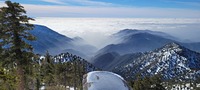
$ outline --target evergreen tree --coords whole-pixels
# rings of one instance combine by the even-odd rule
[[[138,75],[137,77],[137,81],[136,79],[133,84],[134,84],[133,87],[134,90],[146,90],[144,87],[143,83],[142,82],[143,80],[141,75]]]
[[[4,67],[3,69],[2,65],[0,61],[0,89],[3,90],[7,90],[7,89],[11,90],[15,89],[16,77],[14,76],[12,76],[14,75],[10,73],[8,69],[7,71]]]
[[[9,1],[5,1],[7,7],[1,7],[0,10],[0,28],[1,36],[0,34],[1,44],[2,45],[1,48],[2,48],[8,53],[9,53],[9,61],[11,61],[7,64],[15,64],[17,69],[17,74],[19,79],[18,86],[18,90],[24,90],[25,88],[25,75],[27,70],[25,68],[29,65],[31,64],[31,57],[33,57],[32,46],[27,43],[27,41],[30,41],[35,40],[34,36],[31,35],[28,31],[33,29],[33,25],[29,23],[29,20],[34,20],[25,15],[26,13],[23,6],[22,6],[18,3],[13,2]]]
[[[136,78],[138,79],[134,81],[133,85],[133,89],[136,90],[165,90],[165,88],[160,84],[162,83],[161,78],[159,75],[155,75],[151,77],[143,77],[140,75]]]
[[[41,66],[40,61],[41,63],[40,55],[36,55],[34,56],[33,67],[33,76],[34,84],[32,85],[34,85],[36,90],[40,90],[39,89],[41,85],[41,81],[42,77],[41,74],[42,70],[41,72]]]
[[[43,68],[44,74],[44,83],[45,83],[50,86],[52,86],[50,85],[54,83],[54,71],[55,73],[54,68],[54,64],[52,59],[49,53],[48,54],[48,50],[45,57]]]

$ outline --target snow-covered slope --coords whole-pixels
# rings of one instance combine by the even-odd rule
[[[140,74],[146,76],[151,76],[156,74],[160,74],[166,79],[171,79],[175,78],[178,80],[184,80],[191,79],[191,74],[193,79],[198,78],[200,78],[200,53],[195,52],[188,49],[175,43],[171,43],[166,45],[165,46],[154,51],[145,53],[144,55],[134,60],[133,61],[133,62],[126,65],[120,67],[116,67],[114,71],[122,75],[127,78],[134,78],[135,75]]]
[[[83,64],[83,67],[84,65],[87,72],[88,72],[96,70],[100,70],[100,69],[96,67],[84,59],[80,57],[67,52],[68,53],[62,53],[53,57],[55,63],[60,62],[64,63],[65,62],[80,62],[78,63]]]
[[[83,84],[84,90],[130,90],[129,86],[126,83],[124,79],[120,76],[114,73],[105,71],[92,71],[94,72],[90,72],[84,76],[84,81],[83,79],[84,86]]]
[[[135,53],[152,51],[165,45],[169,43],[175,42],[185,47],[191,49],[189,50],[198,51],[196,52],[200,51],[200,43],[196,42],[187,43],[182,40],[178,39],[177,38],[165,33],[161,32],[146,30],[124,29],[126,30],[122,30],[115,34],[113,34],[113,38],[119,38],[119,42],[120,40],[121,42],[115,44],[111,44],[106,46],[98,51],[95,57],[104,57],[104,58],[95,58],[91,59],[92,64],[93,63],[96,63],[101,65],[103,66],[99,67],[105,70],[109,70],[113,69],[113,67],[119,66],[132,62],[133,58],[128,60],[129,57],[132,58],[135,56],[133,55],[129,55]],[[121,55],[114,58],[116,59],[112,60],[109,60],[109,62],[101,62],[107,59],[111,57],[110,56],[106,56],[104,55],[108,53],[112,53],[114,52],[119,54]],[[136,55],[136,59],[137,57],[139,55]],[[100,64],[103,63],[105,64]]]

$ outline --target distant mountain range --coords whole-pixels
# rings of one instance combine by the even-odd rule
[[[100,68],[101,68],[104,70],[111,70],[116,66],[120,66],[125,64],[126,61],[126,63],[130,62],[135,58],[139,57],[144,52],[151,51],[161,47],[169,43],[175,42],[185,47],[195,51],[200,52],[200,42],[195,43],[191,42],[192,43],[185,42],[182,40],[172,36],[165,33],[161,32],[146,30],[124,29],[126,30],[122,30],[117,33],[112,35],[112,36],[110,37],[115,38],[120,41],[119,43],[115,44],[111,44],[106,46],[98,51],[96,54],[90,61],[92,63]]]
[[[81,38],[70,38],[66,36],[60,34],[56,32],[45,26],[39,25],[34,25],[34,30],[31,30],[30,33],[34,35],[37,39],[38,40],[31,42],[27,42],[30,43],[34,48],[34,52],[40,54],[44,54],[48,51],[51,55],[55,55],[59,54],[63,52],[69,52],[73,54],[78,55],[84,58],[88,58],[90,54],[94,53],[96,50],[96,48],[95,47],[88,44],[84,43],[84,40]]]
[[[123,76],[124,77],[133,79],[138,75],[147,76],[151,76],[157,74],[159,74],[163,76],[163,78],[168,79],[172,79],[176,78],[178,80],[186,80],[198,78],[200,78],[200,53],[193,51],[190,50],[178,44],[174,43],[171,43],[166,45],[161,48],[157,49],[153,51],[147,52],[137,58],[134,58],[130,59],[131,63],[128,63],[124,65],[118,66],[113,69],[113,71]]]
[[[122,55],[130,53],[141,52],[150,51],[160,47],[168,43],[175,42],[180,44],[190,49],[195,51],[199,51],[200,53],[200,42],[198,43],[187,43],[182,40],[167,34],[162,32],[146,30],[124,29],[126,30],[122,30],[112,36],[112,38],[117,38],[122,42],[120,42],[117,44],[111,44],[106,46],[97,52],[97,54],[112,52],[114,52],[118,53]]]
[[[52,30],[45,26],[35,25],[34,30],[30,31],[38,40],[32,42],[28,42],[34,47],[34,52],[40,54],[44,54],[48,51],[52,55],[56,55],[53,60],[56,61],[61,60],[62,62],[71,60],[73,58],[79,58],[81,57],[85,59],[91,59],[86,61],[82,60],[88,67],[88,71],[92,71],[98,68],[103,70],[112,71],[122,76],[127,79],[133,79],[139,74],[145,76],[152,76],[156,74],[160,74],[166,79],[171,79],[175,78],[181,80],[186,80],[191,79],[190,77],[192,74],[194,79],[200,77],[200,42],[194,43],[189,43],[177,38],[162,32],[153,31],[147,30],[136,30],[128,29],[122,30],[114,34],[110,37],[118,41],[118,43],[108,45],[98,51],[95,47],[88,44],[80,37],[70,38],[66,36],[60,34]],[[96,52],[95,56],[92,55]]]

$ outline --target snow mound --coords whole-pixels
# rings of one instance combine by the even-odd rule
[[[114,73],[105,71],[95,71],[91,72],[87,73],[89,74],[84,75],[83,84],[83,86],[84,90],[130,90],[129,86],[127,84],[124,79],[120,76]]]

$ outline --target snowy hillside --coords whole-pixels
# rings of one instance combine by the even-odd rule
[[[181,46],[175,43],[170,43],[161,48],[151,52],[144,53],[144,55],[134,60],[133,61],[133,62],[124,66],[118,67],[116,67],[114,71],[122,75],[127,78],[134,78],[134,76],[140,73],[141,75],[148,76],[152,76],[156,74],[160,74],[166,79],[170,79],[175,78],[178,80],[187,80],[192,78],[190,77],[192,76],[193,77],[192,79],[199,78],[200,78],[200,53],[195,52]]]
[[[84,65],[85,68],[87,72],[94,71],[95,70],[99,70],[99,69],[95,67],[95,66],[88,62],[84,59],[78,56],[71,54],[67,52],[68,53],[62,53],[53,57],[54,58],[54,62],[56,63],[60,62],[64,63],[65,62],[78,62],[80,64]]]
[[[130,89],[124,79],[120,76],[116,74],[110,72],[104,71],[92,71],[94,72],[90,72],[84,76],[84,81],[83,79],[84,85],[83,84],[84,90],[130,90]]]

